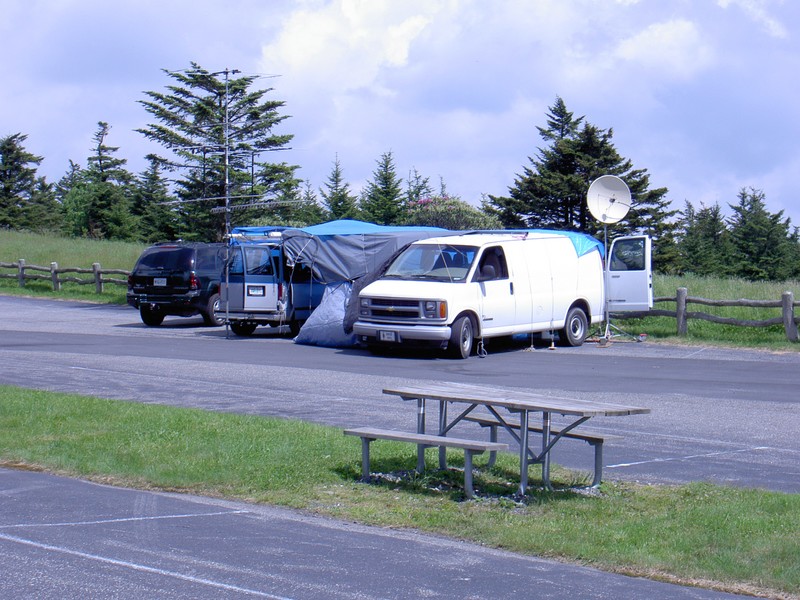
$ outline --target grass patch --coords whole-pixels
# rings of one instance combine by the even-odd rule
[[[789,342],[786,338],[783,326],[757,327],[744,327],[714,323],[698,319],[688,319],[688,336],[679,338],[676,333],[677,323],[675,318],[665,317],[650,317],[642,319],[614,319],[614,325],[631,334],[647,333],[649,339],[668,341],[672,343],[717,345],[768,349],[778,351],[800,351],[800,344]],[[800,301],[800,281],[772,282],[754,282],[741,279],[705,277],[689,275],[679,277],[654,274],[654,297],[675,297],[678,287],[686,287],[689,296],[718,300],[734,300],[739,299],[780,301],[783,291],[793,291],[796,301]],[[764,320],[781,316],[781,308],[717,307],[690,303],[687,310],[743,320]],[[675,310],[675,302],[659,302],[654,308]]]
[[[599,494],[583,494],[563,489],[551,492],[534,489],[524,500],[514,497],[518,478],[515,456],[502,454],[495,469],[479,469],[475,485],[482,497],[465,502],[461,473],[435,471],[436,453],[431,449],[428,474],[415,476],[416,448],[402,443],[378,442],[373,445],[373,470],[387,474],[370,485],[360,484],[360,442],[333,428],[301,422],[108,400],[0,386],[0,465],[32,468],[138,487],[180,491],[286,506],[375,525],[415,528],[519,552],[576,561],[609,570],[736,591],[787,597],[800,593],[800,496],[695,483],[676,487],[605,483]],[[557,468],[553,474],[557,485],[571,484],[580,476]],[[453,452],[451,464],[458,464],[464,455]]]
[[[47,235],[9,230],[0,230],[0,262],[15,263],[22,258],[29,264],[48,268],[52,262],[57,262],[61,268],[74,268],[91,269],[93,263],[98,262],[103,269],[116,269],[131,270],[146,244],[128,242],[61,237],[55,234]],[[106,283],[103,294],[96,295],[94,285],[81,285],[70,282],[62,283],[62,291],[54,292],[50,281],[41,280],[26,282],[25,288],[20,288],[16,279],[0,278],[0,293],[14,295],[70,299],[119,304],[125,304],[126,286]],[[16,270],[0,269],[0,273],[16,275]],[[112,275],[116,279],[125,279],[120,275]],[[91,278],[91,274],[81,276]],[[69,276],[79,276],[73,273]]]

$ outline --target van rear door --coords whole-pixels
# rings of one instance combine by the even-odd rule
[[[255,244],[243,246],[244,257],[243,303],[245,312],[273,311],[277,310],[281,282],[280,277],[280,247],[274,244]]]
[[[606,263],[606,294],[609,312],[622,312],[647,311],[652,308],[653,300],[651,256],[651,239],[647,236],[628,236],[613,239]]]

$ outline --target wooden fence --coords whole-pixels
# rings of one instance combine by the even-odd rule
[[[93,263],[91,269],[73,268],[60,268],[56,262],[51,262],[49,267],[45,267],[26,264],[25,259],[20,259],[15,263],[0,262],[0,268],[9,269],[16,269],[17,273],[0,273],[0,278],[17,279],[20,287],[24,287],[27,280],[50,280],[54,291],[60,291],[62,283],[69,282],[80,285],[94,285],[97,294],[102,294],[105,283],[127,286],[127,277],[131,272],[124,270],[114,269],[102,270],[100,263]],[[65,273],[86,274],[91,274],[92,278],[86,277],[68,276],[62,277]],[[108,278],[104,275],[124,275],[126,279]],[[48,274],[35,274],[43,272]]]
[[[714,300],[688,296],[688,288],[678,288],[675,297],[654,297],[654,303],[667,302],[674,302],[676,306],[675,311],[654,308],[649,311],[622,313],[611,313],[615,319],[641,318],[656,316],[662,316],[676,318],[678,336],[686,336],[688,332],[688,319],[698,319],[723,324],[746,327],[765,327],[779,325],[783,325],[787,339],[792,342],[798,342],[798,325],[800,321],[794,314],[794,306],[800,306],[800,302],[795,302],[792,292],[788,291],[784,292],[780,300],[770,301],[739,299],[741,300]],[[733,307],[772,308],[781,308],[781,316],[762,320],[746,320],[723,317],[702,312],[688,311],[687,306],[692,303],[709,306]]]

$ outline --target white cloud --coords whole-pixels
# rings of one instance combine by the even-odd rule
[[[280,35],[264,47],[262,53],[262,66],[263,70],[284,72],[303,82],[304,87],[329,88],[341,91],[356,89],[374,84],[383,67],[401,67],[407,64],[411,45],[440,10],[446,10],[453,2],[408,1],[400,3],[387,0],[336,0],[325,5],[302,8],[291,13],[285,21]]]
[[[639,33],[621,42],[614,51],[614,58],[657,72],[661,76],[679,79],[690,78],[697,73],[704,70],[713,64],[713,51],[704,39],[696,24],[684,18],[650,25]]]
[[[785,26],[776,18],[770,15],[767,6],[770,2],[763,0],[718,0],[718,5],[723,8],[727,8],[731,5],[737,6],[754,21],[757,23],[772,37],[783,39],[788,37],[788,32]]]

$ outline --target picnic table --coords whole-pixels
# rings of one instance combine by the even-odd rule
[[[528,485],[528,468],[530,464],[541,464],[543,484],[552,490],[550,479],[550,454],[556,443],[565,438],[583,439],[596,447],[594,486],[600,484],[602,469],[602,435],[584,433],[575,429],[593,417],[623,416],[650,413],[650,409],[592,400],[585,400],[545,395],[517,388],[505,388],[446,382],[426,382],[426,383],[383,389],[384,394],[398,396],[405,401],[417,401],[416,434],[426,434],[426,404],[428,400],[438,402],[438,427],[436,435],[445,437],[457,423],[472,421],[481,425],[493,427],[493,437],[500,426],[507,431],[519,446],[520,468],[519,493],[525,495]],[[541,433],[541,451],[535,451],[530,444],[530,432]],[[418,471],[424,470],[424,444],[418,446]],[[552,415],[563,415],[567,420],[561,427],[553,428]],[[449,418],[448,407],[452,404],[465,405],[455,417]],[[445,446],[440,446],[439,455],[440,467],[445,468]],[[541,412],[541,427],[534,423],[532,417]]]

